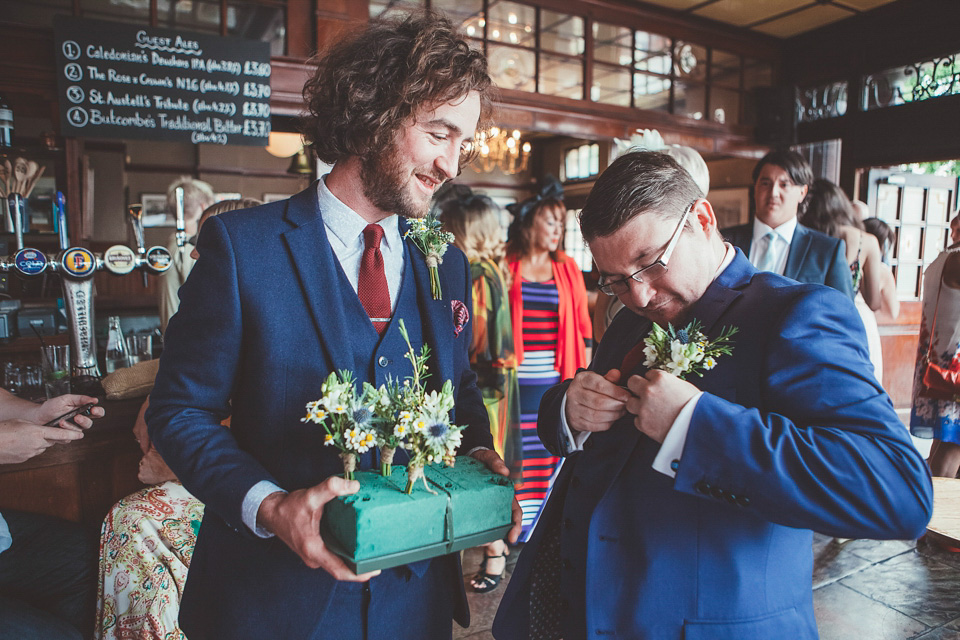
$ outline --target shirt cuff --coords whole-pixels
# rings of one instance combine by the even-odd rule
[[[561,404],[560,411],[560,423],[564,438],[564,443],[568,454],[583,450],[583,446],[590,435],[589,431],[573,433],[566,420],[565,416],[566,394],[564,394]]]
[[[667,433],[659,451],[652,464],[653,469],[671,478],[675,478],[682,454],[686,438],[695,408],[703,392],[701,391],[690,399],[681,410]]]
[[[270,538],[274,536],[273,533],[257,525],[257,515],[260,507],[263,501],[267,496],[277,492],[288,493],[272,482],[265,480],[261,480],[250,489],[245,496],[242,503],[242,519],[244,524],[259,537],[264,538]]]

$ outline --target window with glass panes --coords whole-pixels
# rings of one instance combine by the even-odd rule
[[[580,270],[584,272],[592,272],[593,260],[589,247],[585,241],[581,232],[578,219],[581,209],[569,209],[567,213],[564,236],[564,251],[575,260]]]
[[[562,167],[562,181],[568,181],[588,178],[599,174],[599,145],[594,142],[565,150],[563,157],[564,161]]]
[[[772,67],[768,62],[744,57],[740,54],[627,26],[591,20],[582,16],[508,0],[370,0],[371,17],[395,15],[421,8],[439,9],[451,17],[488,57],[491,76],[499,87],[619,106],[673,113],[695,119],[731,124],[745,122],[745,95],[754,87],[772,84]],[[584,86],[587,75],[586,31],[589,27],[592,44],[590,87]]]

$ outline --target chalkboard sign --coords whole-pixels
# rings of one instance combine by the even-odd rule
[[[269,46],[266,42],[137,25],[58,16],[55,22],[56,53],[62,131],[64,135],[265,146],[270,132],[270,67]]]

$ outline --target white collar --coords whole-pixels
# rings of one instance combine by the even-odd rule
[[[725,249],[725,253],[723,258],[714,275],[713,280],[715,280],[732,262],[736,254],[735,248],[728,242],[724,242]]]
[[[798,224],[798,218],[794,216],[774,229],[757,218],[754,219],[753,232],[753,242],[757,242],[769,232],[773,231],[785,241],[789,246],[791,242]]]
[[[319,209],[323,212],[324,225],[346,246],[350,246],[362,237],[363,230],[369,223],[353,210],[336,197],[325,184],[326,175],[318,180],[317,192]],[[400,218],[395,214],[382,219],[378,223],[384,230],[384,241],[389,248],[394,243],[399,243],[400,237],[398,223]]]

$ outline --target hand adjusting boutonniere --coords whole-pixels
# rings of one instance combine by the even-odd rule
[[[442,262],[442,258],[446,251],[449,243],[454,241],[453,234],[442,230],[442,223],[433,215],[428,215],[424,217],[409,220],[409,227],[403,238],[410,238],[419,249],[424,253],[429,270],[432,296],[434,300],[440,300],[442,295],[438,267]]]
[[[699,321],[693,320],[685,328],[675,329],[670,323],[666,330],[654,322],[648,335],[644,340],[644,365],[649,369],[658,369],[666,371],[682,379],[688,374],[692,373],[702,377],[703,371],[713,369],[716,365],[716,361],[721,355],[732,355],[731,337],[739,330],[735,327],[725,327],[716,339],[710,340],[703,334]]]

